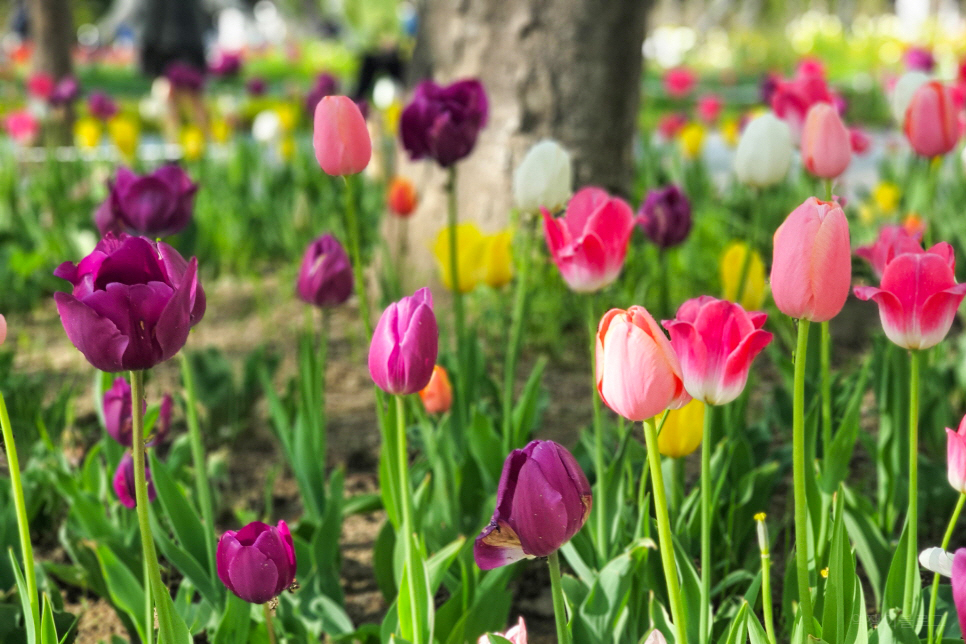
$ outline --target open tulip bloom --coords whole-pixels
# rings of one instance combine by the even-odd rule
[[[488,102],[482,83],[475,79],[464,79],[443,87],[430,80],[424,80],[417,85],[412,100],[402,112],[399,125],[402,144],[413,160],[431,158],[443,167],[450,167],[457,161],[469,155],[475,145],[479,132],[486,125],[488,114]]]
[[[199,187],[179,165],[167,164],[148,174],[139,175],[124,167],[119,168],[114,181],[110,183],[110,194],[95,213],[95,222],[101,234],[126,232],[153,237],[165,237],[181,231],[190,223],[193,212],[194,197]]]

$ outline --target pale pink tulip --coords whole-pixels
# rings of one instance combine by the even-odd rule
[[[852,151],[850,135],[834,107],[827,103],[819,103],[809,108],[804,125],[801,142],[801,151],[803,164],[808,172],[816,176],[827,179],[833,179],[841,175],[850,164]]]
[[[906,227],[899,225],[888,225],[881,229],[874,244],[857,247],[855,254],[867,260],[871,265],[876,277],[881,280],[884,271],[889,262],[898,255],[910,252],[914,253],[923,252],[920,244],[922,237],[922,229],[910,232]]]
[[[921,156],[932,157],[943,155],[955,148],[959,138],[959,123],[952,89],[937,81],[932,81],[924,84],[916,90],[905,112],[903,131],[914,151]]]
[[[961,493],[966,493],[966,417],[964,417],[957,430],[946,428],[947,438],[947,474],[950,485],[957,491]]]
[[[320,100],[315,109],[314,120],[313,145],[318,163],[327,174],[337,176],[356,174],[365,169],[371,159],[371,142],[365,120],[357,104],[347,96],[326,96]]]
[[[526,626],[523,617],[518,617],[518,623],[509,629],[504,633],[500,635],[514,644],[526,644],[528,643]],[[477,644],[491,644],[487,635],[481,635]]]

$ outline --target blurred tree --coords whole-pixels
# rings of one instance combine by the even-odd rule
[[[30,32],[35,44],[32,64],[34,71],[49,74],[56,80],[72,73],[71,49],[75,41],[71,9],[69,0],[28,0],[30,23]]]

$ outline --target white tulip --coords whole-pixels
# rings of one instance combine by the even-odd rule
[[[906,73],[897,81],[893,89],[890,99],[890,106],[893,118],[902,129],[905,119],[905,114],[915,92],[920,87],[931,79],[929,75],[921,71],[914,70]]]
[[[572,194],[572,174],[570,154],[555,140],[545,139],[532,146],[514,173],[513,186],[515,203],[522,212],[535,212],[542,206],[554,211],[564,206]]]
[[[786,123],[769,112],[754,119],[748,123],[740,138],[735,155],[734,166],[738,179],[743,184],[761,187],[769,186],[783,181],[790,165],[793,153],[793,147],[790,129]]]
[[[948,577],[952,577],[953,561],[954,557],[953,553],[946,552],[942,548],[934,547],[923,550],[920,554],[919,559],[920,565],[928,571]]]
[[[252,130],[252,135],[255,140],[264,143],[268,143],[276,140],[280,136],[281,130],[281,121],[278,113],[274,110],[264,110],[256,115],[253,121]]]

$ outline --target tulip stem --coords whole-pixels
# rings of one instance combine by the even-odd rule
[[[654,418],[643,421],[643,425],[649,468],[651,474],[660,552],[667,586],[669,603],[676,633],[676,644],[687,644],[686,620],[679,583],[667,505],[656,430]]]
[[[32,544],[30,539],[28,518],[20,473],[18,457],[13,433],[4,397],[0,392],[0,426],[2,430],[8,465],[22,553],[26,585],[31,613],[31,618],[35,626],[35,632],[40,634],[40,610]]]
[[[277,640],[272,616],[272,612],[268,602],[262,604],[268,637],[270,644],[276,644]]]
[[[520,265],[515,291],[510,330],[504,368],[503,425],[503,452],[508,454],[515,446],[517,438],[514,434],[512,418],[517,361],[520,349],[523,321],[526,310],[528,281],[533,251],[532,246],[533,230],[531,224],[533,217],[524,216],[521,232],[522,239]]]
[[[907,555],[903,607],[903,614],[911,621],[913,613],[914,596],[917,584],[921,581],[918,564],[918,514],[917,510],[918,492],[918,430],[919,408],[919,352],[913,349],[910,353],[910,384],[909,417],[909,493],[907,519],[908,525]]]
[[[833,197],[833,183],[832,179],[826,179],[824,183],[825,185],[826,201],[832,201]]]
[[[147,627],[145,631],[146,644],[152,644],[153,640],[153,633],[154,615],[152,601],[150,572],[147,563],[147,559],[143,559],[143,576],[145,607],[145,623]]]
[[[827,454],[832,440],[832,422],[830,360],[830,350],[831,340],[828,320],[820,323],[821,336],[820,349],[820,360],[822,403],[822,421],[823,453]]]
[[[761,549],[760,553],[762,569],[762,583],[761,587],[762,597],[762,608],[766,632],[770,644],[777,644],[777,639],[775,633],[774,626],[770,572],[771,565],[769,545],[766,539],[762,539],[760,545]],[[763,528],[759,528],[759,534],[767,535],[767,531]],[[764,526],[764,513],[760,515],[761,526]],[[755,520],[759,520],[757,515]]]
[[[356,180],[355,175],[348,175],[344,177],[345,183],[345,203],[346,225],[356,293],[359,300],[359,307],[366,335],[367,342],[372,336],[372,328],[368,298],[364,280],[362,260],[360,246],[360,235],[356,204],[354,196],[354,184]]]
[[[548,563],[550,574],[557,638],[558,644],[569,644],[572,642],[566,615],[566,609],[561,580],[561,573],[559,559],[559,551],[554,550],[548,557]]]
[[[936,607],[940,582],[940,576],[937,572],[934,576],[931,592],[931,598],[928,619],[928,628],[927,632],[928,644],[933,644],[935,640],[934,634],[934,630]],[[944,551],[948,548],[955,527],[958,521],[961,512],[966,501],[966,493],[961,493],[958,500],[945,533],[941,546]]]
[[[399,495],[401,504],[402,523],[397,538],[404,538],[404,557],[405,575],[408,586],[410,614],[414,640],[417,644],[421,644],[422,632],[420,614],[416,591],[415,568],[413,564],[414,554],[412,544],[414,526],[410,479],[408,465],[408,455],[406,429],[406,409],[405,400],[402,395],[395,396],[396,406],[397,435],[396,440]]]
[[[702,640],[710,641],[713,625],[709,619],[711,611],[711,510],[711,495],[712,491],[711,462],[712,443],[711,439],[712,419],[714,406],[708,404],[705,409],[701,450],[701,464],[700,468],[701,484],[701,527],[700,531],[701,541],[701,572],[699,630]]]
[[[813,635],[813,612],[810,592],[808,562],[808,524],[807,501],[805,482],[805,449],[804,404],[805,371],[809,324],[809,320],[801,319],[798,323],[798,335],[797,346],[794,358],[793,431],[793,465],[795,522],[795,546],[796,552],[799,601],[803,618],[803,642]]]
[[[594,462],[596,477],[596,498],[601,499],[594,510],[597,548],[601,567],[606,563],[608,551],[605,509],[607,504],[602,501],[608,497],[605,488],[605,471],[601,401],[597,388],[596,365],[596,337],[598,326],[598,319],[595,313],[594,296],[585,297],[586,305],[588,330],[590,338],[590,348],[593,410],[594,450]]]

